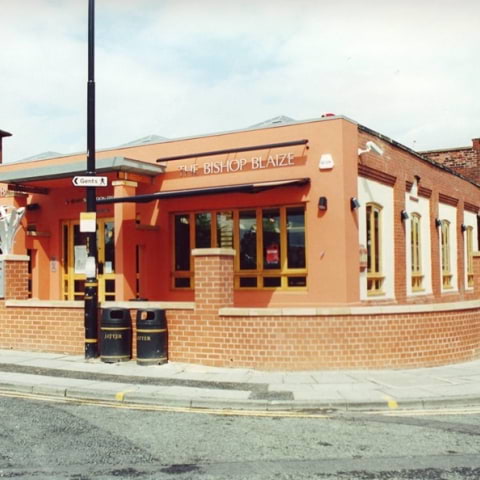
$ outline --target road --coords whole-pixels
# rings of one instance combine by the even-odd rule
[[[411,413],[394,416],[361,413],[325,414],[320,413],[295,416],[218,415],[194,412],[177,412],[146,407],[127,409],[84,403],[56,402],[45,399],[21,398],[0,395],[0,478],[85,480],[136,479],[140,480],[187,479],[213,480],[228,479],[296,479],[387,480],[408,479],[431,480],[480,479],[480,409],[460,411],[456,415],[444,410],[432,415]]]

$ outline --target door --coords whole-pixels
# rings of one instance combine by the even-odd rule
[[[62,286],[64,300],[83,300],[85,284],[85,266],[87,254],[85,243],[85,233],[80,232],[79,221],[69,221],[62,224],[63,247],[63,263]],[[97,219],[98,279],[98,301],[110,301],[115,300],[115,262],[114,239],[114,224],[113,219],[103,219]]]

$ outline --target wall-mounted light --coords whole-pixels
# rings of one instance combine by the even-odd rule
[[[465,224],[461,224],[461,232],[465,232],[467,230],[467,226]]]
[[[359,201],[356,197],[352,197],[350,201],[351,210],[353,210],[358,209],[361,205]]]
[[[319,199],[318,205],[318,209],[323,211],[327,210],[328,206],[328,202],[327,197],[323,196],[322,195]]]
[[[365,146],[367,147],[364,149],[358,149],[358,155],[361,155],[365,153],[370,153],[368,152],[373,151],[378,155],[382,156],[384,152],[381,147],[372,141],[367,141]]]
[[[402,210],[400,213],[401,220],[404,221],[408,219],[409,217],[409,215],[407,211],[406,210]]]
[[[435,225],[438,229],[442,224],[442,221],[438,218],[436,218],[435,221]]]

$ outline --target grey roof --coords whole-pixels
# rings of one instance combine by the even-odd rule
[[[58,152],[48,151],[38,154],[19,160],[19,162],[26,162],[40,160],[45,160],[51,158],[55,158],[63,156],[64,154]]]
[[[296,120],[286,116],[281,115],[251,126],[242,128],[187,136],[174,138],[168,138],[155,135],[150,135],[116,147],[100,148],[95,150],[98,152],[106,152],[123,148],[130,148],[143,145],[166,142],[174,142],[199,138],[210,137],[254,130],[265,128],[271,128],[280,127],[293,124],[300,124],[324,121],[328,121],[334,119],[343,119],[357,125],[357,122],[343,115],[327,116],[322,115],[322,118],[315,118],[300,120]],[[55,154],[51,152],[53,156],[50,158],[67,157],[80,154],[85,155],[86,151],[80,151],[67,154]],[[38,155],[15,162],[7,162],[10,163],[25,162],[38,160]]]
[[[285,125],[293,123],[297,122],[296,121],[296,120],[290,117],[282,115],[280,115],[256,124],[252,125],[247,128],[260,128],[272,126],[277,125]]]
[[[7,183],[16,183],[45,180],[49,179],[70,178],[77,175],[85,175],[86,169],[86,160],[77,161],[77,162],[43,166],[44,167],[35,165],[30,168],[19,170],[0,171],[0,182]],[[101,174],[112,172],[122,171],[150,176],[155,176],[164,172],[165,167],[160,165],[119,156],[103,158],[96,159],[96,173]]]
[[[154,143],[158,143],[164,141],[169,140],[168,138],[153,134],[126,143],[118,146],[121,147],[126,147],[139,146]]]

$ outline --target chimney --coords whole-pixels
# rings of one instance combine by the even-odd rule
[[[480,151],[480,138],[476,138],[472,139],[473,150],[478,151]]]
[[[3,150],[2,146],[3,138],[6,137],[12,136],[12,134],[8,132],[1,130],[0,131],[0,164],[4,163],[3,162]]]

